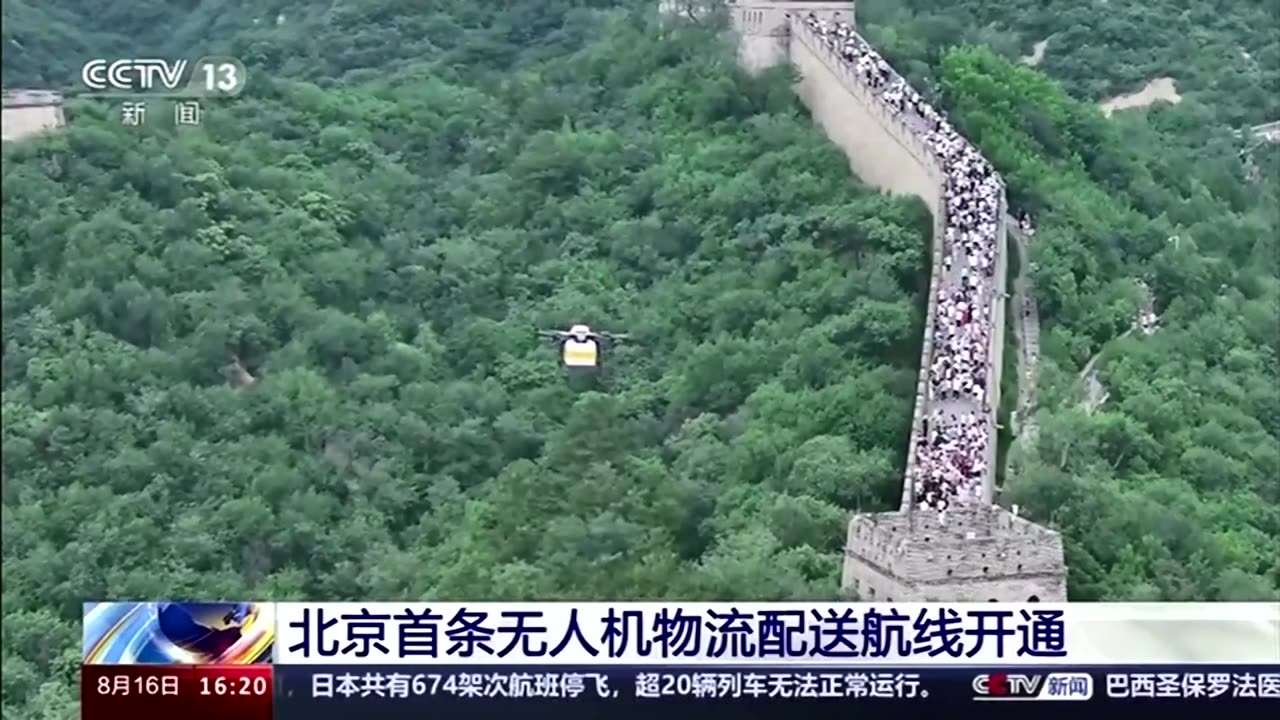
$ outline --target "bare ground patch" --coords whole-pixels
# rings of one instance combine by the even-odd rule
[[[1174,104],[1181,102],[1182,96],[1178,93],[1174,79],[1170,77],[1160,77],[1150,81],[1141,89],[1135,92],[1108,98],[1098,104],[1104,115],[1110,116],[1114,111],[1121,110],[1146,107],[1158,102],[1168,102]]]

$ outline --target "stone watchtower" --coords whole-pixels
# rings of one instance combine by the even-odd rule
[[[0,121],[0,139],[4,142],[17,141],[46,130],[60,128],[65,125],[62,96],[60,92],[45,90],[5,90],[2,97],[2,113]]]
[[[785,62],[795,66],[801,75],[795,90],[831,140],[844,150],[856,175],[885,191],[919,196],[935,216],[933,271],[910,449],[914,448],[929,408],[927,372],[932,365],[932,328],[937,292],[949,282],[941,270],[943,170],[921,136],[921,129],[891,111],[803,21],[811,13],[824,20],[854,23],[854,3],[771,0],[661,0],[660,9],[665,16],[697,19],[719,8],[728,11],[741,64],[752,72]],[[981,501],[976,505],[948,511],[944,522],[937,512],[916,510],[912,490],[913,455],[909,457],[899,511],[854,515],[848,527],[842,586],[864,600],[1050,602],[1066,601],[1066,574],[1061,536],[993,504],[994,469],[985,480]],[[1009,222],[1002,203],[996,274],[1000,285],[991,311],[997,333],[991,348],[993,372],[987,386],[998,390],[1003,342],[1005,227]],[[988,468],[995,468],[995,421],[988,412],[991,439]],[[994,392],[989,404],[999,405]]]
[[[854,1],[847,0],[659,0],[659,13],[666,17],[676,19],[696,19],[713,15],[716,11],[727,10],[733,31],[741,65],[752,73],[789,61],[789,15],[813,13],[824,20],[854,22]]]
[[[1066,582],[1062,543],[1058,533],[1018,517],[998,506],[980,506],[947,512],[945,525],[937,513],[905,511],[854,515],[849,525],[841,587],[865,600],[938,601],[1062,602],[1066,600]]]

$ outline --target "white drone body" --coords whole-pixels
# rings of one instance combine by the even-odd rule
[[[539,334],[556,340],[561,348],[562,363],[566,370],[572,374],[595,372],[599,369],[603,350],[610,344],[627,339],[627,336],[593,331],[587,324],[574,324],[567,330],[542,330]]]

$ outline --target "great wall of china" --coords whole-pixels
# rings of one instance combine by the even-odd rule
[[[959,510],[948,510],[945,524],[936,512],[916,512],[911,480],[915,457],[908,447],[907,471],[898,511],[853,515],[848,526],[842,582],[843,589],[865,600],[928,601],[1066,601],[1066,573],[1061,536],[994,504],[996,420],[1004,338],[1007,226],[1012,223],[1002,198],[1002,222],[998,234],[996,281],[999,285],[992,301],[993,332],[989,384],[992,394],[986,419],[992,439],[980,502]],[[942,271],[943,169],[924,141],[921,128],[902,115],[894,113],[803,21],[810,12],[822,19],[855,23],[853,2],[799,2],[732,0],[727,1],[741,65],[753,72],[787,62],[798,71],[797,94],[830,139],[845,152],[853,172],[868,184],[891,193],[920,197],[934,218],[931,282],[913,417],[911,448],[932,405],[927,392],[933,347],[933,323],[939,289],[950,288],[957,278]],[[692,2],[666,2],[661,6],[665,13],[689,14]]]
[[[1056,532],[1023,519],[994,504],[995,442],[991,442],[981,501],[962,510],[951,510],[944,525],[936,513],[915,511],[911,479],[915,459],[911,447],[898,511],[853,515],[848,526],[842,587],[865,600],[1062,601],[1066,600],[1066,569],[1061,538]],[[867,183],[890,193],[920,197],[934,218],[931,281],[912,425],[912,448],[929,408],[928,387],[937,293],[955,279],[942,272],[943,170],[923,141],[919,126],[892,112],[802,20],[811,12],[823,19],[855,23],[854,2],[726,0],[741,64],[751,72],[786,63],[798,70],[797,94],[830,139],[843,150],[854,173]],[[61,93],[41,90],[11,90],[4,92],[4,142],[20,140],[66,125]],[[1000,283],[991,308],[995,330],[991,350],[989,431],[994,439],[1005,328],[1006,247],[1013,222],[1002,199],[1003,219],[998,235],[996,280]],[[660,11],[667,16],[698,17],[710,0],[661,0]],[[1257,143],[1280,142],[1280,120],[1248,129]]]

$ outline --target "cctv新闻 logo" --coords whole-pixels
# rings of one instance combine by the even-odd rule
[[[996,673],[977,675],[972,682],[975,700],[1089,700],[1093,694],[1093,677],[1087,673],[1079,672],[1055,672],[1046,674],[1024,674]]]
[[[125,59],[110,61],[103,59],[94,59],[82,66],[82,83],[91,90],[111,90],[125,92],[142,92],[160,88],[173,91],[184,85],[183,81],[188,65],[187,60],[168,61],[161,59]]]

